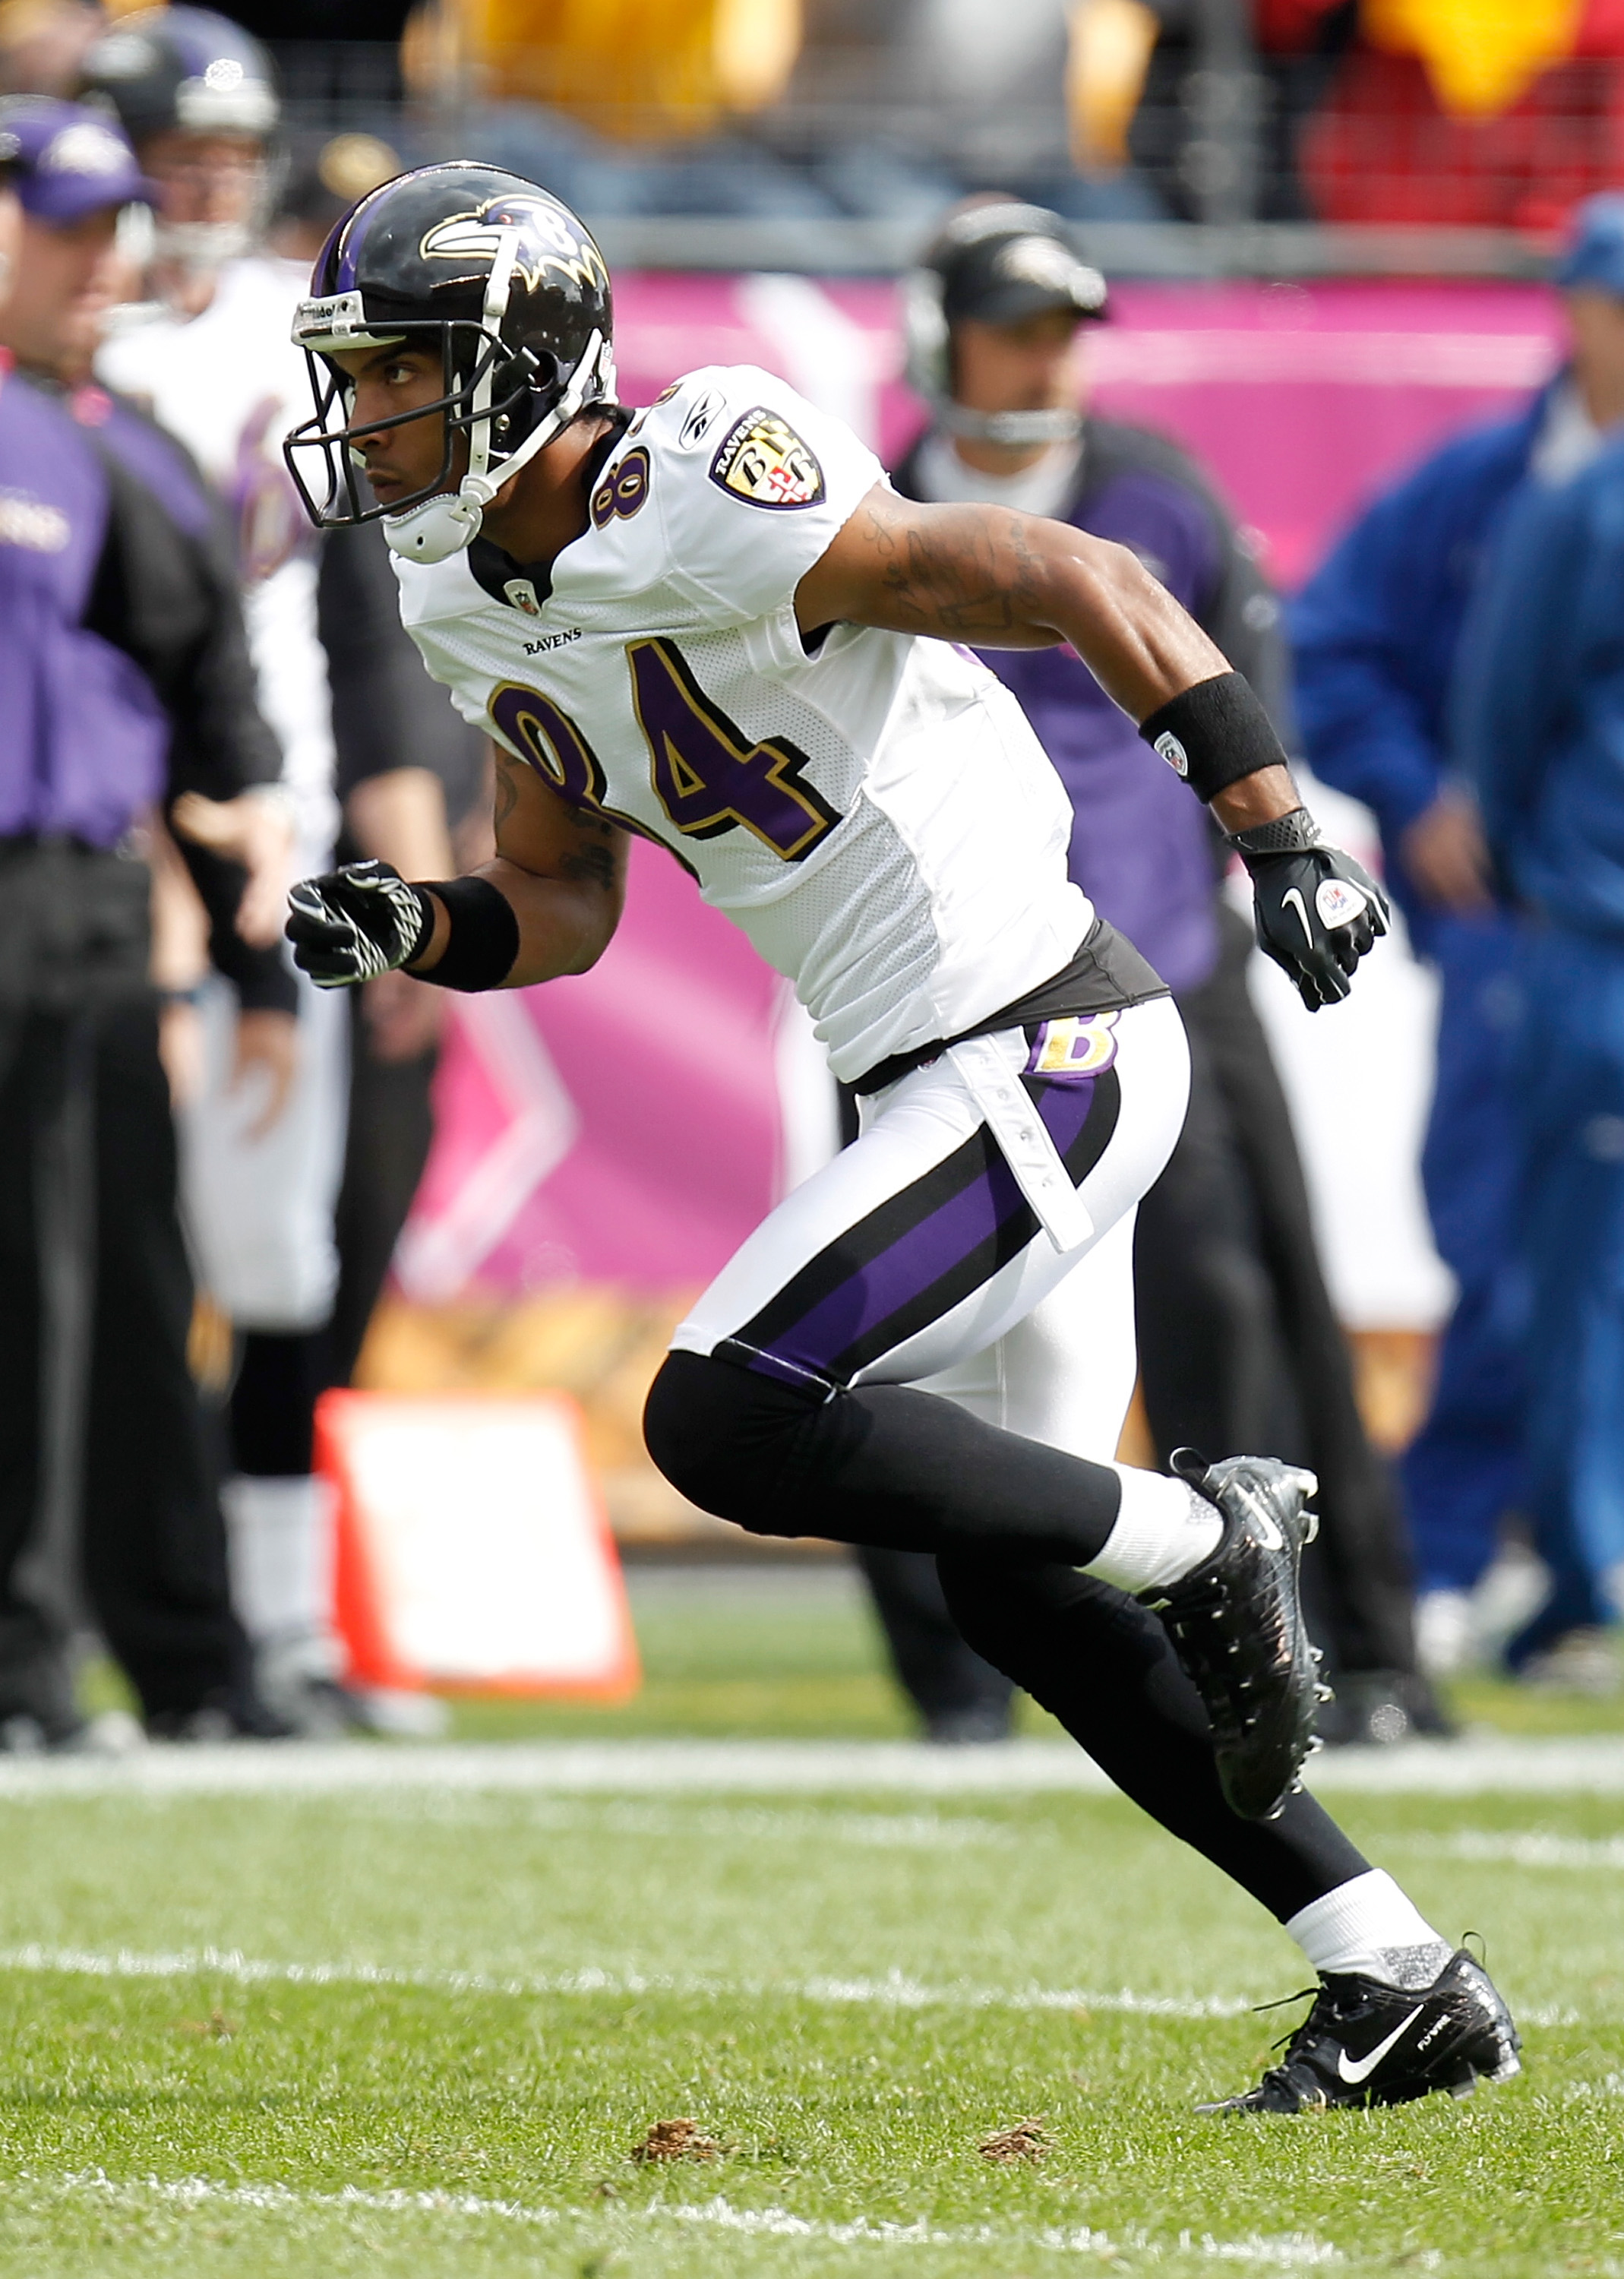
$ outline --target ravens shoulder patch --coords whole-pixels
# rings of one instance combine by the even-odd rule
[[[815,453],[784,419],[763,406],[757,406],[746,412],[734,425],[718,448],[710,464],[709,477],[718,487],[749,503],[772,509],[803,509],[819,503],[825,495],[824,474]]]

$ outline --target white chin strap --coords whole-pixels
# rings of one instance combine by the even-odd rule
[[[489,357],[474,388],[469,434],[470,466],[456,494],[440,493],[396,516],[383,518],[383,531],[389,548],[401,557],[429,565],[440,563],[466,548],[479,533],[485,511],[502,487],[563,429],[582,408],[591,389],[607,392],[611,379],[608,345],[601,334],[594,330],[563,394],[518,448],[492,467],[490,402],[496,357]],[[508,229],[492,265],[484,302],[483,328],[498,336],[506,312],[511,276],[519,247],[519,232]]]
[[[595,384],[602,393],[608,385],[606,341],[594,330],[564,394],[515,451],[489,468],[489,416],[477,418],[470,428],[471,467],[456,494],[440,493],[399,515],[383,518],[382,526],[387,546],[402,557],[427,564],[441,562],[466,548],[479,533],[485,510],[503,486],[575,418]],[[488,370],[475,390],[475,410],[488,414],[490,376]]]
[[[1070,408],[983,413],[950,400],[944,400],[937,407],[940,424],[949,434],[966,439],[1016,448],[1074,441],[1082,429],[1081,413]]]

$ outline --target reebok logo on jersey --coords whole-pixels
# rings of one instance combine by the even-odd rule
[[[702,441],[726,401],[720,389],[712,389],[706,392],[690,410],[684,421],[678,434],[679,448],[693,449]]]
[[[771,509],[801,510],[822,502],[825,487],[822,466],[812,450],[779,416],[759,405],[744,413],[715,453],[709,476],[718,487],[749,503]]]
[[[582,637],[582,628],[571,628],[549,633],[534,640],[527,641],[523,644],[526,656],[536,656],[579,641]]]

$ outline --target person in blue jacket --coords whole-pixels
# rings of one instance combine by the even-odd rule
[[[1529,1293],[1525,1344],[1527,1497],[1536,1546],[1552,1574],[1549,1598],[1512,1647],[1513,1660],[1551,1660],[1595,1689],[1618,1683],[1618,1662],[1601,1629],[1617,1621],[1624,1583],[1624,429],[1564,481],[1528,484],[1513,504],[1466,632],[1454,709],[1459,758],[1478,796],[1488,847],[1515,909],[1513,956],[1518,1014],[1509,1039],[1518,1179],[1513,1234]],[[1624,195],[1593,201],[1580,243],[1586,265],[1574,285],[1581,337],[1594,336],[1617,377],[1610,427],[1624,418]]]
[[[1289,610],[1299,725],[1306,756],[1317,776],[1373,808],[1383,833],[1389,882],[1404,909],[1416,949],[1436,964],[1442,983],[1436,1090],[1421,1168],[1436,1241],[1458,1281],[1458,1301],[1444,1340],[1432,1411],[1403,1467],[1420,1570],[1422,1646],[1436,1665],[1448,1666],[1465,1648],[1468,1593],[1491,1561],[1502,1515],[1526,1506],[1521,1278],[1510,1239],[1516,1176],[1513,928],[1497,891],[1474,799],[1449,770],[1447,713],[1463,627],[1489,550],[1513,497],[1532,479],[1555,480],[1582,464],[1624,405],[1624,346],[1605,321],[1624,267],[1618,199],[1585,207],[1559,274],[1573,334],[1573,356],[1560,374],[1518,412],[1455,439],[1373,503]]]

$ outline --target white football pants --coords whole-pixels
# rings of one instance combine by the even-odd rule
[[[1130,1253],[1136,1204],[1166,1164],[1182,1126],[1189,1086],[1188,1046],[1170,998],[1115,1012],[1011,1031],[953,1047],[864,1102],[860,1139],[783,1201],[731,1260],[674,1333],[674,1349],[727,1358],[788,1383],[832,1389],[867,1384],[914,1384],[951,1398],[980,1419],[1096,1462],[1113,1459],[1137,1374]]]

